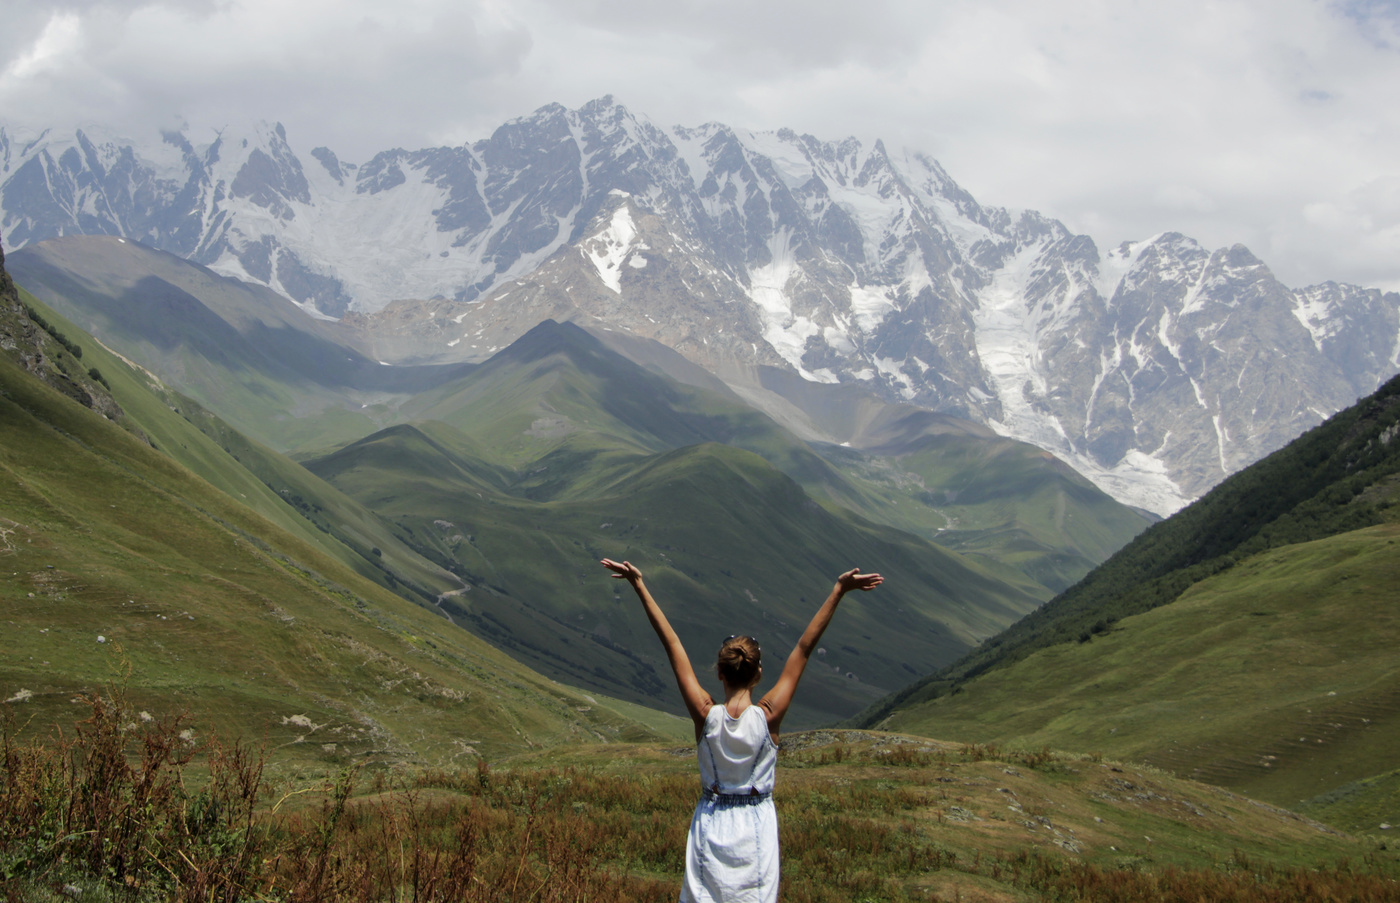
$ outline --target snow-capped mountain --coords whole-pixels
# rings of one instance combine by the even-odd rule
[[[1400,296],[1332,283],[1293,291],[1241,246],[1212,252],[1172,232],[1101,253],[1090,239],[1036,213],[981,206],[929,157],[850,139],[831,143],[788,131],[754,133],[719,125],[664,129],[605,98],[572,111],[555,104],[503,125],[491,137],[464,147],[385,151],[362,165],[343,163],[326,147],[299,158],[280,124],[198,145],[182,133],[139,144],[84,130],[22,137],[0,128],[0,234],[9,248],[69,233],[117,233],[272,288],[320,315],[338,318],[383,360],[482,359],[548,316],[658,338],[757,398],[755,367],[789,367],[810,381],[861,383],[879,395],[977,419],[1064,457],[1121,500],[1165,514],[1354,400],[1400,368]]]

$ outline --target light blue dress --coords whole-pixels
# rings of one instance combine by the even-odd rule
[[[772,741],[764,710],[753,704],[736,718],[729,715],[724,705],[716,704],[710,708],[696,752],[704,791],[693,816],[687,840],[685,881],[680,898],[683,903],[776,903],[779,881],[779,853],[777,819],[772,797],[776,777],[777,747]]]

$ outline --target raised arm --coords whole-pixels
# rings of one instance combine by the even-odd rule
[[[837,607],[846,593],[852,590],[868,591],[880,585],[884,579],[878,574],[860,574],[858,567],[840,575],[829,596],[813,618],[786,661],[778,681],[759,703],[765,709],[770,732],[776,738],[782,721],[792,701],[793,696],[812,654],[835,613]]]
[[[710,709],[714,702],[711,696],[701,687],[681,641],[646,587],[639,569],[625,561],[620,563],[609,559],[604,559],[600,562],[614,573],[614,578],[627,580],[641,601],[649,621],[662,642],[678,684],[685,705],[694,722],[698,738]]]

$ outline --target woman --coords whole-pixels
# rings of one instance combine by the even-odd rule
[[[779,866],[776,812],[772,802],[779,730],[805,668],[844,594],[854,589],[869,591],[884,582],[880,574],[860,574],[856,568],[841,575],[786,661],[776,685],[755,705],[751,695],[762,674],[758,642],[749,636],[731,636],[719,651],[717,670],[724,687],[724,703],[718,703],[700,685],[681,642],[645,585],[640,570],[630,563],[603,559],[601,564],[632,585],[664,647],[695,729],[703,792],[692,819],[687,843],[685,880],[681,903],[737,903],[743,901],[771,903],[777,899]]]

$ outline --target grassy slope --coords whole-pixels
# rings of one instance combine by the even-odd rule
[[[542,503],[508,496],[463,478],[465,453],[447,454],[452,432],[439,423],[432,439],[410,426],[387,430],[308,466],[411,533],[420,551],[454,568],[474,588],[444,603],[444,608],[501,647],[557,678],[674,709],[676,700],[669,671],[642,613],[596,563],[600,557],[629,557],[641,566],[700,664],[724,636],[736,631],[755,633],[774,654],[785,656],[840,569],[874,561],[891,580],[876,596],[852,598],[844,607],[802,698],[821,704],[795,713],[808,724],[869,703],[884,687],[895,685],[1014,618],[1035,602],[982,570],[908,534],[828,512],[756,455],[713,443],[646,457],[631,467],[626,481],[593,498]]]
[[[1009,666],[1045,647],[1084,640],[1110,628],[1117,620],[1170,603],[1195,584],[1267,549],[1323,538],[1386,521],[1400,491],[1400,443],[1393,441],[1400,428],[1400,378],[1393,379],[1374,393],[1263,460],[1230,477],[1197,502],[1163,522],[1153,525],[1075,586],[947,668],[895,693],[857,719],[857,725],[877,722],[891,712],[942,695],[983,674]]]
[[[1264,552],[1190,588],[1177,602],[1122,621],[1088,642],[1055,645],[966,685],[963,691],[899,710],[882,723],[889,728],[973,741],[1100,751],[1115,757],[1140,759],[1175,772],[1226,786],[1290,807],[1342,785],[1393,770],[1400,741],[1400,613],[1392,594],[1400,579],[1400,525],[1385,525]],[[1387,815],[1400,824],[1400,811]]]
[[[0,592],[6,637],[0,668],[0,695],[23,723],[35,728],[65,718],[75,692],[126,679],[138,704],[157,712],[189,707],[203,728],[265,737],[281,757],[368,761],[448,761],[468,754],[467,745],[494,756],[533,745],[591,737],[639,737],[649,733],[635,721],[537,675],[473,637],[366,580],[316,546],[279,528],[117,426],[41,384],[6,357],[0,358],[0,524],[6,537],[0,552]],[[315,729],[285,720],[303,715]],[[115,383],[117,363],[104,375]]]
[[[1400,828],[1400,768],[1386,773],[1346,784],[1311,799],[1295,808],[1309,816],[1356,833],[1389,838]]]
[[[84,362],[99,368],[125,413],[125,421],[151,439],[157,447],[207,481],[297,537],[312,544],[380,584],[394,589],[404,584],[417,589],[402,592],[419,601],[461,586],[451,575],[415,554],[377,516],[280,454],[241,435],[197,403],[171,390],[149,373],[135,368],[99,343],[85,340]],[[21,288],[18,296],[57,327],[74,335],[82,335],[76,326]]]
[[[1013,901],[1044,899],[1197,899],[1197,895],[1147,897],[1145,887],[1124,886],[1114,870],[1147,875],[1170,868],[1219,870],[1193,888],[1204,899],[1231,899],[1226,874],[1266,874],[1270,868],[1309,868],[1346,859],[1395,870],[1395,854],[1298,816],[1202,783],[1177,778],[1149,767],[1071,755],[1025,755],[899,735],[857,731],[820,731],[784,735],[776,797],[784,838],[784,884],[790,893],[799,888],[817,899],[896,899],[870,877],[895,881],[909,899]],[[538,768],[577,768],[570,788],[635,781],[637,796],[671,775],[690,781],[695,762],[654,747],[597,748],[579,745],[519,756],[505,766],[530,781]],[[1055,895],[1014,878],[1010,863],[1031,853],[1068,866],[1088,866],[1081,878]],[[692,796],[683,793],[664,825],[680,839]],[[574,808],[609,822],[614,815],[592,797]],[[942,850],[942,861],[930,866],[916,850]],[[829,887],[829,898],[813,892],[813,885]],[[666,877],[678,881],[679,862]]]
[[[1149,524],[1147,518],[1110,498],[1049,453],[1022,442],[947,432],[919,437],[876,453],[831,447],[823,452],[849,479],[866,489],[864,502],[854,510],[895,526],[928,538],[950,549],[1015,567],[1053,592],[1061,592],[1106,559]]]
[[[832,441],[811,446],[834,470],[814,467],[808,459],[785,452],[782,446],[750,440],[735,443],[758,453],[799,482],[818,502],[845,507],[871,520],[906,530],[1009,571],[1014,568],[1043,585],[1046,598],[1074,583],[1146,527],[1151,519],[1115,501],[1063,463],[1036,447],[999,436],[984,426],[906,405],[879,402],[859,386],[811,383],[774,368],[761,368],[762,388],[750,387],[757,403],[767,404],[803,435],[825,435]],[[598,339],[642,366],[733,400],[734,393],[672,350],[649,340],[599,331]]]
[[[764,367],[760,376],[765,389],[796,407],[794,416],[839,444],[820,447],[821,453],[861,490],[862,499],[848,505],[867,517],[919,534],[956,550],[1011,564],[1056,592],[1062,591],[1144,529],[1152,519],[1115,501],[1063,462],[1037,447],[1000,436],[985,426],[907,405],[889,404],[874,399],[859,386],[810,383],[793,374]]]
[[[520,472],[508,485],[511,493],[538,500],[590,498],[621,478],[644,454],[704,442],[719,442],[754,452],[799,483],[811,497],[833,511],[840,509],[978,554],[985,566],[1040,600],[1090,568],[1147,523],[1032,446],[979,435],[917,436],[882,457],[831,447],[818,454],[772,420],[726,394],[673,381],[618,357],[574,325],[547,322],[464,378],[426,392],[403,407],[403,414],[448,423],[471,436],[477,453],[503,468]]]

